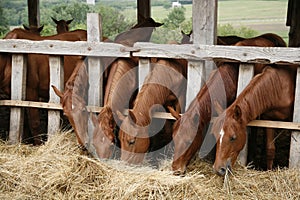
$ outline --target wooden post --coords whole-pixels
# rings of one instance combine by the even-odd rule
[[[193,7],[192,5],[193,14],[192,19],[193,17],[193,33],[192,35],[193,39],[193,43],[197,45],[205,44],[207,45],[211,45],[215,44],[216,38],[217,16],[217,0],[200,0],[198,1],[193,1]],[[186,105],[186,109],[187,109],[191,101],[195,98],[197,93],[204,83],[204,80],[206,80],[206,74],[209,74],[211,72],[214,65],[213,62],[203,61],[192,62],[190,61],[188,65],[188,77],[187,81],[188,83]]]
[[[140,58],[139,61],[139,67],[138,71],[139,75],[138,73],[139,90],[140,90],[143,84],[146,77],[149,73],[151,69],[151,65],[150,60],[149,58]]]
[[[300,166],[300,131],[293,131],[291,135],[290,153],[289,160],[289,167],[291,168],[295,168],[295,167],[299,168]],[[298,67],[297,72],[296,86],[295,93],[294,109],[293,122],[300,122],[300,79],[300,67]]]
[[[300,11],[299,13],[300,7],[300,1],[298,0],[289,0],[288,5],[288,9],[286,25],[289,26],[290,26],[289,37],[289,47],[300,47]]]
[[[249,83],[253,77],[254,75],[254,65],[252,64],[240,64],[239,75],[238,80],[237,97]],[[238,159],[240,163],[241,164],[245,166],[247,163],[248,146],[248,142],[249,128],[247,128],[247,132],[246,143],[243,149],[240,153]]]
[[[51,87],[51,85],[53,85],[57,87],[60,91],[63,91],[64,87],[64,72],[62,58],[61,56],[49,56],[50,77],[50,84],[49,89],[50,87],[49,96],[49,103],[60,103],[60,98],[56,95]],[[49,137],[57,133],[60,128],[60,111],[50,110],[48,112],[48,133]]]
[[[89,106],[101,106],[103,103],[103,80],[102,75],[103,77],[104,68],[99,57],[89,57],[88,60],[88,68],[89,82],[88,103]],[[87,38],[89,42],[100,42],[102,37],[102,31],[101,18],[99,14],[97,13],[88,13],[87,16]],[[93,124],[92,124],[89,119],[88,132],[90,140],[92,138],[93,130]]]
[[[151,16],[151,9],[150,0],[137,0],[137,19],[138,23],[144,22],[143,21],[143,19]]]
[[[26,57],[21,54],[13,54],[12,57],[12,64],[11,85],[11,99],[14,100],[25,100],[26,94],[26,80],[27,66]],[[21,135],[23,126],[24,118],[24,109],[22,108],[12,107],[11,109],[10,118],[9,144],[15,144],[21,141]]]
[[[28,18],[29,26],[34,26],[39,27],[40,25],[40,15],[39,4],[39,0],[27,0],[28,8]]]

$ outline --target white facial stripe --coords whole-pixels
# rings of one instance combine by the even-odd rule
[[[221,147],[223,137],[224,135],[224,131],[225,130],[221,129],[220,134],[220,145]]]
[[[76,107],[72,104],[72,107],[71,105],[72,110]]]

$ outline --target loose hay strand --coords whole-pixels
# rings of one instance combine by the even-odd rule
[[[39,147],[35,147],[21,144],[13,145],[8,145],[6,142],[0,141],[0,199],[119,199],[123,200],[136,199],[170,199],[174,200],[181,199],[268,199],[276,200],[283,199],[300,199],[300,169],[279,169],[272,171],[263,172],[249,169],[245,167],[235,166],[235,174],[228,174],[224,177],[219,177],[212,173],[212,165],[198,158],[189,165],[187,175],[184,177],[173,176],[171,169],[171,160],[166,160],[162,161],[162,165],[157,169],[147,166],[131,166],[117,160],[103,160],[99,161],[91,158],[86,155],[77,147],[76,139],[73,132],[63,132],[50,138],[46,144]]]

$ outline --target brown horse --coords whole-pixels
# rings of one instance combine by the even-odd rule
[[[113,134],[117,124],[119,124],[118,119],[114,114],[117,110],[122,110],[130,108],[132,104],[132,99],[134,99],[134,95],[135,91],[138,87],[137,68],[138,63],[134,59],[128,58],[119,58],[111,64],[111,69],[109,75],[107,84],[105,88],[104,102],[104,106],[100,112],[97,119],[93,114],[94,133],[93,134],[92,145],[95,147],[97,158],[108,158],[112,156],[113,152],[113,148],[116,144],[116,136]]]
[[[291,120],[292,116],[295,91],[295,82],[297,66],[277,66],[273,67],[267,66],[261,74],[256,75],[237,98],[213,123],[212,131],[217,140],[216,158],[213,168],[220,175],[225,175],[226,171],[231,169],[235,162],[239,153],[244,147],[246,140],[246,128],[248,123],[261,115],[261,119],[282,120]],[[271,152],[267,152],[267,159],[274,160],[275,145]]]
[[[235,98],[237,90],[238,71],[239,69],[238,65],[233,63],[224,63],[219,65],[217,69],[212,73],[207,82],[201,89],[194,100],[193,100],[185,113],[180,117],[179,113],[175,112],[171,109],[173,115],[177,120],[174,125],[173,130],[173,139],[175,147],[172,168],[174,170],[174,174],[178,175],[182,175],[186,172],[186,168],[189,163],[198,150],[199,150],[203,140],[203,136],[205,128],[209,123],[214,112],[214,109],[212,105],[212,99],[217,99],[224,106],[230,105]],[[243,40],[237,43],[236,46],[265,46],[269,47],[278,46],[286,46],[285,42],[278,36],[274,34],[266,34],[253,38]],[[259,64],[255,65],[255,74],[261,72],[264,66]]]
[[[51,17],[51,19],[55,22],[56,26],[56,30],[58,34],[67,32],[69,31],[69,27],[70,23],[75,19],[68,20],[67,21],[65,20],[56,20],[55,18]]]
[[[128,46],[133,46],[133,44],[137,41],[142,42],[146,42],[150,40],[153,30],[157,27],[159,27],[163,25],[164,24],[156,22],[151,18],[145,18],[142,23],[140,23],[134,26],[129,30],[125,32],[121,33],[115,37],[114,42],[122,44]]]
[[[54,91],[60,98],[61,103],[63,108],[64,114],[69,120],[72,126],[77,137],[78,142],[81,147],[86,147],[88,143],[88,134],[86,125],[88,121],[88,113],[86,108],[88,96],[88,90],[89,86],[88,79],[88,75],[86,66],[83,60],[77,62],[77,64],[72,74],[66,83],[64,93],[60,92],[56,87],[52,85]]]
[[[217,36],[217,45],[233,45],[240,41],[246,39],[238,36],[232,35],[230,36]],[[192,41],[191,35],[192,37],[192,30],[187,34],[182,31],[181,30],[182,38],[181,43],[184,44],[190,44],[194,43]]]
[[[157,150],[170,142],[171,138],[171,124],[169,120],[166,121],[162,132],[163,136],[156,134],[159,131],[154,131],[156,135],[151,137],[150,133],[152,132],[151,125],[158,125],[150,122],[154,119],[152,119],[152,112],[156,111],[163,106],[171,106],[179,109],[183,108],[186,86],[186,76],[187,64],[185,60],[159,59],[153,66],[153,70],[148,74],[140,91],[137,96],[132,110],[129,111],[129,115],[125,117],[118,111],[118,117],[122,122],[119,133],[119,138],[121,145],[121,160],[136,164],[140,163],[144,160],[145,153],[151,149]],[[153,139],[150,146],[150,137]]]
[[[40,34],[44,27],[44,25],[39,27],[35,26],[29,26],[29,27],[23,24],[24,29],[32,33],[40,36]]]
[[[28,54],[27,61],[27,72],[26,95],[26,100],[33,101],[39,101],[39,98],[49,99],[49,83],[50,79],[49,64],[49,55],[32,54]],[[31,33],[25,30],[19,28],[13,30],[6,35],[5,39],[19,39],[42,40],[46,39],[49,40],[65,40],[70,41],[87,40],[86,31],[80,30],[49,36],[42,37]],[[41,144],[40,129],[40,123],[39,110],[35,108],[30,108],[26,110],[29,117],[29,126],[32,134],[34,138],[34,144]],[[72,73],[76,65],[77,61],[82,60],[81,56],[64,56],[64,77],[65,83]],[[4,90],[10,94],[10,84],[5,84],[3,87],[5,86]],[[5,73],[5,80],[10,80],[11,72]],[[9,56],[11,54],[6,54]]]

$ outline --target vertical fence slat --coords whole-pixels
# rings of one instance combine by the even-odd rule
[[[300,131],[293,131],[291,135],[290,151],[289,162],[289,167],[292,168],[300,167]],[[294,109],[293,122],[300,122],[300,79],[300,67],[298,67],[297,72],[296,86],[295,90],[295,94]]]
[[[13,54],[12,57],[12,65],[11,86],[12,90],[11,91],[11,99],[14,100],[25,100],[26,90],[26,78],[27,68],[26,57],[21,54]],[[24,119],[24,109],[22,108],[13,107],[12,109],[11,107],[10,118],[10,124],[9,139],[9,143],[14,144],[20,142]]]
[[[62,58],[61,56],[51,56],[49,57],[50,77],[50,84],[49,89],[50,87],[49,96],[49,102],[52,103],[60,103],[60,99],[54,92],[51,87],[51,85],[53,85],[57,87],[60,91],[63,91],[64,87],[64,72]],[[60,127],[60,111],[50,110],[48,112],[48,135],[50,136],[58,132],[58,131]]]
[[[139,61],[138,78],[139,86],[139,90],[140,90],[143,84],[146,77],[149,73],[151,69],[151,65],[150,60],[149,58],[140,58]]]
[[[206,75],[205,68],[205,61],[196,61],[198,62],[193,61],[189,61],[188,63],[187,82],[187,83],[186,104],[185,109],[187,109],[191,102],[196,96],[196,95],[200,89],[203,85],[205,81],[205,73]]]
[[[88,101],[88,105],[93,106],[101,106],[103,103],[103,78],[102,78],[104,70],[104,66],[103,66],[99,57],[89,57],[88,60],[88,66],[89,84]],[[97,13],[88,13],[87,16],[87,37],[89,42],[100,42],[102,37],[102,33],[101,16]],[[90,138],[92,138],[93,129],[93,125],[89,119],[88,129],[89,137]]]
[[[244,64],[240,64],[238,81],[237,96],[238,96],[249,83],[253,77],[254,73],[254,66],[253,64],[249,64],[243,63]],[[240,163],[240,164],[245,165],[247,164],[248,143],[249,128],[247,128],[247,132],[246,143],[243,149],[240,153],[238,159]]]
[[[193,33],[192,35],[193,43],[197,45],[205,44],[210,45],[215,44],[216,38],[217,14],[217,0],[203,0],[199,1],[193,1],[192,9],[193,17],[192,15],[193,25]],[[210,73],[214,65],[212,62],[204,61],[189,61],[188,68],[188,78],[187,83],[188,81],[187,93],[186,104],[185,108],[187,109],[191,101],[195,98],[197,93],[202,86],[203,82],[202,78],[206,79],[206,74]]]

